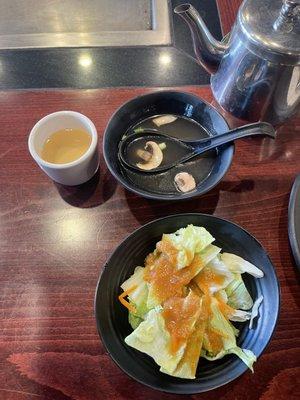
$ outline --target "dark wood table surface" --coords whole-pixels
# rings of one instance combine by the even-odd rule
[[[276,141],[253,139],[238,141],[231,170],[217,187],[204,196],[184,202],[165,203],[146,200],[127,191],[116,182],[107,170],[102,157],[101,138],[108,120],[115,109],[130,98],[160,88],[36,91],[14,91],[0,92],[0,233],[0,399],[50,399],[103,400],[108,399],[165,400],[188,398],[160,393],[144,387],[125,375],[111,360],[102,345],[96,330],[93,312],[94,291],[101,268],[109,254],[128,234],[141,225],[159,217],[182,212],[202,212],[224,217],[246,228],[264,245],[274,263],[281,287],[281,311],[276,331],[268,347],[255,365],[255,374],[248,372],[235,381],[214,391],[190,397],[196,399],[289,400],[299,398],[300,356],[300,344],[299,279],[289,246],[287,231],[287,209],[291,187],[296,174],[300,172],[300,115],[296,116],[279,129]],[[82,112],[93,120],[98,130],[101,159],[100,173],[89,183],[79,188],[66,188],[55,184],[47,178],[30,157],[27,148],[28,133],[36,121],[46,114],[63,108]],[[224,31],[229,29],[240,1],[220,1]],[[211,102],[212,96],[209,87],[186,87],[177,89],[193,92]]]

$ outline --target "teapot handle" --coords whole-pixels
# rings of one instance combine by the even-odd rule
[[[280,13],[277,19],[274,23],[273,27],[275,30],[279,30],[287,32],[289,32],[293,30],[295,20],[299,17],[300,17],[300,0],[284,0],[283,3]]]

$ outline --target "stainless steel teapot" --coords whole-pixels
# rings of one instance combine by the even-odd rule
[[[193,40],[195,54],[198,62],[211,74],[211,86],[215,98],[224,109],[236,117],[250,121],[264,120],[274,124],[280,123],[292,115],[297,109],[300,103],[300,0],[244,0],[239,10],[236,22],[228,38],[224,38],[221,42],[216,40],[210,33],[199,13],[189,4],[183,4],[176,7],[173,11],[186,21],[190,28]]]

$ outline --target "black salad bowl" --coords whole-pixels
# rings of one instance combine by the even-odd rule
[[[126,188],[146,198],[161,200],[176,200],[189,198],[206,193],[219,183],[229,169],[232,159],[234,151],[234,144],[228,144],[219,147],[211,170],[197,186],[195,190],[187,193],[160,193],[150,189],[146,189],[129,179],[122,169],[118,156],[118,146],[124,134],[132,127],[143,120],[155,115],[164,114],[172,114],[194,120],[199,124],[211,135],[218,135],[229,130],[229,126],[221,114],[213,107],[205,101],[194,95],[187,93],[175,91],[159,91],[152,93],[137,97],[122,105],[112,116],[105,130],[103,141],[103,152],[106,163],[110,171],[117,180]]]
[[[119,286],[133,273],[135,266],[143,265],[145,257],[155,248],[155,244],[159,241],[163,233],[171,233],[182,227],[192,224],[205,227],[216,239],[215,244],[225,251],[234,253],[253,263],[264,272],[264,278],[257,279],[247,274],[243,274],[243,278],[252,298],[257,299],[261,294],[264,298],[259,310],[259,314],[251,331],[248,323],[243,323],[238,326],[240,333],[236,343],[240,346],[252,350],[258,359],[254,366],[254,374],[260,356],[270,340],[276,325],[279,311],[280,293],[278,282],[274,268],[266,252],[260,243],[249,233],[239,226],[226,220],[209,215],[196,214],[178,214],[153,221],[139,228],[126,238],[115,250],[105,265],[97,286],[95,297],[95,314],[98,331],[102,339],[103,344],[116,364],[125,372],[134,379],[152,388],[166,392],[181,394],[192,394],[208,391],[223,385],[237,378],[247,370],[247,366],[238,358],[233,355],[228,355],[219,360],[211,362],[200,358],[195,380],[189,380],[177,378],[161,373],[155,362],[148,356],[126,345],[124,339],[132,330],[128,322],[128,310],[119,303],[118,296],[122,291]]]
[[[292,189],[290,196],[288,212],[288,230],[290,243],[295,261],[297,267],[300,273],[300,173],[296,178],[294,183]]]

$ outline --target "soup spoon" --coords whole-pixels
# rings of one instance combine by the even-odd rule
[[[152,173],[156,173],[166,171],[180,164],[184,163],[201,154],[225,144],[230,143],[238,139],[253,136],[267,136],[274,139],[276,136],[276,132],[271,124],[263,122],[257,122],[234,129],[222,134],[192,141],[183,140],[161,133],[154,133],[154,131],[145,129],[143,132],[129,134],[120,142],[118,152],[119,160],[126,166],[139,172]],[[168,147],[172,149],[172,155],[177,152],[182,155],[177,158],[168,157]],[[140,162],[135,162],[129,159],[133,149],[135,149],[135,158],[140,158]]]

